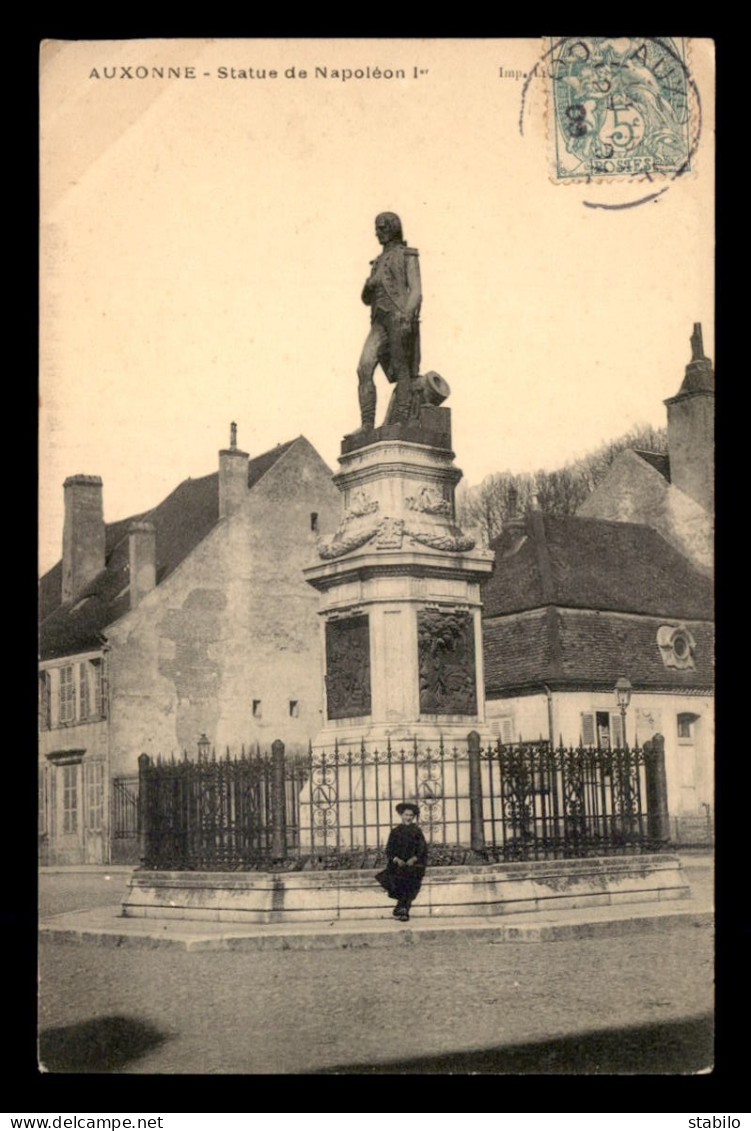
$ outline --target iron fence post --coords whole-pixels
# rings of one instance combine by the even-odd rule
[[[138,757],[139,781],[138,806],[138,818],[139,850],[141,866],[146,866],[149,853],[149,843],[151,839],[151,830],[149,826],[149,816],[147,800],[147,771],[150,764],[150,758],[145,752]]]
[[[644,744],[647,803],[648,829],[650,840],[667,843],[670,838],[669,813],[667,799],[667,784],[665,762],[664,737],[656,733],[651,741]]]
[[[485,847],[481,773],[480,764],[480,737],[478,732],[472,731],[467,735],[469,770],[470,815],[470,842],[472,850],[479,853],[483,851]]]
[[[287,854],[286,831],[285,788],[285,747],[281,739],[276,739],[272,745],[272,855],[274,859],[285,859]]]

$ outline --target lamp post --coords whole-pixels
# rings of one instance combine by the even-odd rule
[[[631,699],[632,691],[632,685],[629,679],[625,677],[620,677],[616,682],[614,690],[617,702],[620,710],[622,723],[622,740],[624,748],[627,746],[626,727],[626,713]]]
[[[198,753],[198,761],[207,760],[210,748],[210,742],[205,733],[202,733],[197,743]]]

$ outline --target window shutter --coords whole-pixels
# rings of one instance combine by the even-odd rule
[[[512,720],[509,716],[501,720],[501,740],[504,745],[514,742],[513,725]]]
[[[57,826],[57,815],[56,811],[57,799],[57,771],[51,769],[47,778],[48,786],[48,833],[51,837],[55,834]]]
[[[97,705],[97,716],[103,719],[108,717],[109,687],[109,674],[108,665],[104,656],[100,660],[94,661],[95,677],[95,701]]]
[[[41,767],[39,775],[39,819],[38,830],[40,834],[47,834],[49,830],[48,813],[48,771],[47,767]]]
[[[82,662],[79,666],[79,720],[85,720],[89,718],[90,710],[90,702],[88,676],[88,662]]]
[[[86,827],[92,831],[100,831],[103,823],[104,781],[103,770],[103,762],[92,762],[84,763],[86,814]]]
[[[581,738],[583,746],[592,748],[595,744],[595,721],[593,713],[582,713],[581,718]]]
[[[49,730],[51,727],[51,706],[50,677],[48,671],[41,671],[39,678],[39,722],[40,730]]]
[[[610,722],[611,748],[623,748],[622,720],[619,714],[610,714]]]
[[[60,668],[59,699],[59,723],[74,722],[76,702],[75,697],[75,685],[72,665]]]

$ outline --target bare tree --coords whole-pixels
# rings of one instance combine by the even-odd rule
[[[645,425],[632,429],[621,437],[605,442],[591,453],[556,470],[517,474],[507,471],[491,474],[475,487],[462,487],[457,493],[457,508],[460,523],[464,526],[479,529],[484,540],[488,542],[498,536],[509,519],[527,510],[535,493],[541,510],[552,515],[573,515],[606,475],[616,457],[628,448],[661,453],[667,452],[667,429]]]

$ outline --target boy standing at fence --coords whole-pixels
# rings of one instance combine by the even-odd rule
[[[402,802],[396,806],[396,811],[401,817],[401,823],[392,829],[386,846],[387,866],[385,870],[377,874],[376,878],[386,891],[390,898],[398,900],[393,913],[394,917],[403,922],[408,921],[410,908],[420,889],[426,868],[428,847],[423,833],[416,822],[419,817],[419,807],[411,802]]]

